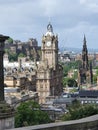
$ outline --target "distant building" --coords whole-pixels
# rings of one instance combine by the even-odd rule
[[[76,100],[80,101],[81,104],[98,104],[98,90],[80,90],[79,92],[75,93],[63,93],[60,98],[56,99],[54,99],[53,104],[56,105],[60,105],[58,106],[66,104],[67,105],[72,104],[72,102]]]
[[[15,87],[19,87],[22,90],[27,90],[36,92],[37,90],[39,98],[39,103],[45,103],[46,99],[46,97],[53,96],[60,96],[63,90],[62,80],[63,74],[63,70],[62,66],[58,63],[58,36],[54,34],[52,25],[49,23],[47,27],[47,31],[45,35],[43,35],[42,39],[41,54],[43,55],[40,55],[41,59],[38,63],[39,56],[38,55],[38,50],[40,49],[37,45],[37,41],[34,39],[28,39],[30,40],[26,43],[23,43],[19,41],[14,42],[11,48],[9,44],[9,47],[12,54],[14,50],[13,46],[16,47],[15,53],[16,51],[19,55],[19,53],[22,52],[28,56],[24,58],[19,57],[18,60],[18,62],[9,62],[8,57],[9,56],[5,55],[4,68],[5,80],[4,78],[5,86],[15,88]],[[27,62],[27,57],[31,57],[34,62],[29,61],[29,59]],[[7,45],[8,47],[8,44]]]
[[[22,42],[18,40],[14,41],[16,40],[13,40],[13,43],[8,43],[6,40],[5,45],[5,47],[6,53],[11,54],[15,54],[19,55],[21,52],[23,54],[30,59],[32,58],[33,61],[36,57],[36,60],[39,60],[40,58],[40,54],[39,53],[41,49],[38,45],[38,43],[36,39],[32,38],[31,38],[26,42]]]
[[[30,91],[22,90],[18,87],[13,88],[11,87],[5,87],[4,90],[5,94],[5,98],[6,102],[14,106],[14,107],[20,103],[23,102],[30,100],[33,100],[38,102],[38,96],[37,92]]]

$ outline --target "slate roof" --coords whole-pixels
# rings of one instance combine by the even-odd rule
[[[83,97],[96,98],[98,97],[98,90],[80,90],[79,93],[79,97]]]

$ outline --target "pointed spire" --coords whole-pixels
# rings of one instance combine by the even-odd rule
[[[85,33],[84,35],[83,46],[83,50],[87,51],[86,39]]]
[[[83,47],[82,52],[82,56],[83,68],[88,69],[89,65],[88,64],[88,52],[86,42],[86,38],[84,34]]]
[[[86,38],[84,33],[84,45],[86,45]]]

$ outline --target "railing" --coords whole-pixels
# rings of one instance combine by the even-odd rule
[[[85,118],[77,120],[62,122],[52,123],[40,125],[31,126],[27,127],[16,128],[10,129],[8,130],[98,130],[98,115],[93,115],[95,116],[92,116]]]

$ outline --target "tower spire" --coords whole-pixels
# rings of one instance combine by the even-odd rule
[[[88,52],[86,42],[86,38],[84,34],[83,44],[82,55],[82,63],[80,67],[79,68],[79,80],[78,78],[79,82],[79,85],[86,84],[88,86],[92,84],[93,82],[93,77],[92,68],[92,64],[90,63],[89,65],[88,58]]]
[[[84,34],[83,46],[82,53],[82,58],[83,68],[87,70],[88,70],[89,67],[88,62],[88,52],[86,42],[86,38]]]
[[[84,44],[86,44],[86,38],[84,33]]]

